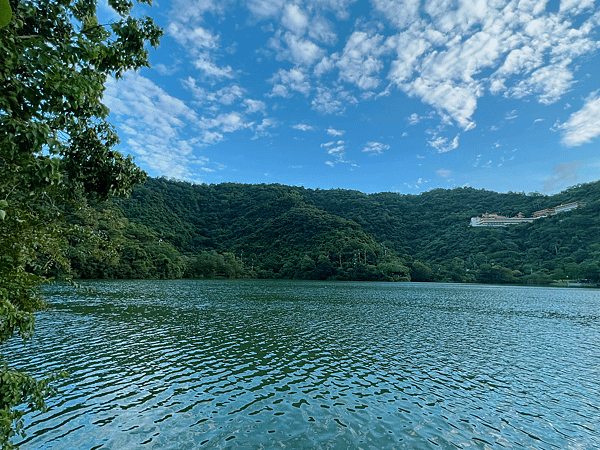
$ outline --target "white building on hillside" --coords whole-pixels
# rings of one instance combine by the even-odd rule
[[[520,214],[515,217],[508,217],[502,216],[495,214],[483,214],[482,217],[475,217],[471,218],[471,226],[476,227],[505,227],[505,226],[523,223],[530,223],[537,219],[524,217]]]
[[[504,227],[510,225],[525,223],[530,223],[538,219],[573,210],[586,204],[579,202],[572,202],[567,204],[562,204],[553,208],[549,208],[533,212],[533,217],[523,217],[523,214],[521,213],[514,217],[507,217],[494,214],[484,214],[480,217],[472,217],[470,225],[474,227]]]

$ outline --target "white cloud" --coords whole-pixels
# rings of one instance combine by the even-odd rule
[[[420,77],[402,87],[411,96],[415,96],[419,97],[424,101],[438,109],[446,111],[465,131],[473,128],[475,124],[470,120],[477,106],[477,100],[482,94],[481,86],[475,83],[459,85],[454,84],[450,81],[436,82]]]
[[[357,0],[306,0],[311,9],[322,10],[329,10],[333,12],[339,20],[345,20],[349,18],[348,7]]]
[[[310,66],[323,57],[324,51],[318,46],[309,40],[301,39],[289,33],[285,33],[284,39],[287,44],[289,49],[290,59],[297,64],[301,65]]]
[[[421,122],[424,119],[431,119],[434,117],[434,113],[432,112],[429,114],[424,116],[420,116],[416,113],[411,114],[410,116],[406,118],[408,125],[412,126],[417,124]]]
[[[297,35],[300,36],[304,33],[308,25],[309,20],[307,15],[303,12],[297,4],[287,4],[284,8],[283,12],[282,23],[284,26]]]
[[[173,137],[177,135],[177,130],[185,125],[185,120],[192,121],[197,119],[196,113],[182,101],[168,94],[150,80],[134,72],[125,72],[123,80],[119,82],[112,78],[108,78],[104,95],[104,102],[117,117],[128,117],[135,122],[135,126],[141,126],[143,130],[154,127],[163,135],[167,137]],[[138,133],[142,133],[142,129],[137,129]]]
[[[203,134],[201,139],[203,144],[208,145],[213,145],[223,140],[224,138],[223,134],[219,132],[215,131],[210,131],[206,130]]]
[[[450,177],[452,173],[450,170],[444,169],[440,169],[436,171],[437,175],[443,178],[448,178]]]
[[[327,150],[327,153],[330,155],[336,155],[340,154],[345,150],[345,146],[343,145],[339,145],[341,146],[332,147]]]
[[[267,118],[263,119],[262,123],[256,127],[257,131],[263,131],[269,128],[275,127],[277,125],[277,121],[274,119],[270,118]]]
[[[432,139],[427,142],[432,147],[436,149],[438,153],[445,153],[453,150],[457,148],[459,144],[459,135],[456,135],[452,141],[448,142],[449,139],[435,135]]]
[[[212,34],[212,32],[200,26],[188,26],[181,23],[171,22],[166,29],[166,33],[174,38],[181,46],[192,46],[196,49],[204,49],[213,50],[219,47],[219,37]]]
[[[310,84],[308,80],[308,76],[301,70],[294,68],[288,71],[281,69],[268,80],[267,81],[275,85],[274,86],[270,96],[281,96],[287,98],[292,96],[290,90],[299,92],[304,95],[308,95],[311,90]]]
[[[285,32],[283,35],[279,30],[268,42],[268,46],[277,52],[277,60],[287,60],[292,62],[297,65],[308,67],[312,65],[318,60],[323,58],[325,54],[324,50],[310,40],[304,39],[291,32]]]
[[[474,128],[475,124],[472,118],[479,100],[488,88],[491,93],[517,98],[535,96],[544,106],[555,102],[571,89],[574,82],[573,67],[576,57],[597,50],[600,45],[595,36],[600,20],[593,15],[575,28],[573,17],[584,10],[590,11],[593,0],[562,0],[560,15],[545,12],[545,1],[523,0],[519,1],[495,0],[429,0],[425,2],[414,0],[373,0],[374,7],[386,16],[400,31],[385,42],[396,50],[397,57],[392,63],[387,76],[390,81],[411,96],[433,106],[441,113],[445,113],[466,130]],[[320,69],[327,70],[333,61],[323,60]],[[419,7],[427,14],[419,16]]]
[[[271,96],[291,97],[295,91],[307,95],[312,91],[309,70],[312,66],[320,83],[311,102],[312,108],[324,114],[342,114],[350,103],[386,95],[393,86],[431,106],[465,130],[475,127],[473,118],[480,98],[486,93],[524,99],[533,96],[543,105],[554,103],[573,88],[576,58],[599,48],[597,33],[600,15],[594,13],[594,0],[561,0],[559,14],[545,12],[547,0],[371,0],[372,9],[397,29],[397,34],[386,37],[381,23],[359,19],[354,24],[343,50],[328,55],[319,45],[334,45],[338,40],[334,26],[327,18],[332,11],[338,18],[349,18],[349,7],[355,0],[250,0],[246,6],[255,19],[268,22],[262,29],[275,33],[268,43],[280,60],[290,61],[295,67],[285,72],[299,71],[304,77],[285,81],[273,76]],[[223,15],[231,2],[211,0],[175,0],[166,31],[189,53],[193,65],[210,81],[232,79],[240,72],[220,60],[222,36],[210,29],[204,18],[204,14]],[[223,95],[223,101],[241,101],[240,96],[232,92],[229,97]],[[381,78],[386,76],[392,83],[381,92]],[[337,69],[336,82],[324,76]],[[354,86],[364,92],[360,95],[349,92]],[[391,51],[396,53],[392,61],[386,56]]]
[[[173,0],[170,14],[172,19],[177,22],[184,23],[201,21],[205,13],[218,14],[223,14],[227,1],[217,0]]]
[[[357,166],[353,163],[345,159],[346,155],[345,154],[346,146],[344,141],[340,140],[336,142],[329,142],[321,145],[322,149],[324,146],[327,150],[327,154],[333,158],[333,161],[331,160],[326,161],[325,164],[329,165],[332,167],[338,163],[345,163],[350,164],[353,166]]]
[[[189,77],[186,79],[181,80],[182,85],[187,89],[203,108],[210,109],[214,111],[220,109],[222,105],[229,106],[235,103],[244,97],[247,91],[243,88],[236,84],[232,84],[224,87],[218,90],[205,89],[204,87],[200,86],[195,78]],[[247,102],[257,102],[255,106],[262,104],[264,108],[264,102],[250,100],[243,100],[242,103],[247,106],[248,106]]]
[[[397,53],[397,59],[392,63],[388,78],[398,85],[410,79],[416,68],[420,57],[433,45],[427,39],[417,33],[410,31],[405,31],[395,37],[394,41]]]
[[[314,73],[317,77],[321,77],[324,74],[331,71],[335,66],[336,61],[339,59],[339,55],[336,53],[330,57],[326,56],[318,63],[316,65],[314,69]]]
[[[413,22],[419,20],[418,12],[421,1],[419,0],[371,0],[377,10],[395,26],[400,29]]]
[[[333,16],[348,18],[353,0],[250,0],[244,4],[251,14],[247,22],[245,13],[226,14],[234,2],[227,0],[174,0],[166,30],[167,36],[188,54],[190,76],[184,83],[195,99],[184,104],[195,121],[180,114],[176,100],[154,98],[167,119],[157,120],[167,139],[186,138],[181,131],[193,123],[201,129],[197,141],[187,140],[189,145],[207,145],[223,140],[228,133],[248,128],[265,134],[273,129],[260,121],[270,113],[286,102],[272,103],[272,97],[299,97],[298,104],[310,103],[312,109],[323,114],[343,114],[360,101],[374,101],[396,89],[427,106],[434,118],[441,117],[440,126],[428,136],[428,144],[441,154],[458,148],[458,131],[443,133],[450,123],[466,131],[475,127],[480,99],[487,94],[536,101],[543,105],[555,103],[571,90],[580,87],[575,84],[582,55],[595,55],[600,46],[598,39],[600,16],[593,0],[561,0],[559,13],[545,11],[546,0],[370,0],[371,11],[345,23],[334,21]],[[563,145],[574,146],[589,142],[600,136],[600,125],[593,119],[599,115],[600,96],[596,93],[560,127]],[[241,55],[242,42],[234,42],[240,35],[218,31],[222,22],[243,27],[255,26],[264,48],[255,55]],[[124,116],[119,129],[136,138],[146,131],[137,127],[133,116]],[[173,53],[173,60],[155,66],[160,73],[167,73],[182,66],[182,55]],[[267,98],[259,97],[265,78],[261,71],[272,67],[270,63],[278,64],[269,81]],[[307,131],[311,126],[296,122],[304,117],[298,113],[290,124],[296,130]],[[264,63],[256,70],[246,64],[253,58],[264,58]],[[413,113],[404,124],[414,125],[426,118]],[[235,59],[223,47],[235,49],[238,45]],[[379,153],[367,145],[364,152]],[[120,105],[116,100],[112,110],[118,111]],[[196,114],[189,106],[202,108]]]
[[[250,99],[244,99],[243,103],[246,108],[246,112],[249,114],[260,112],[264,112],[266,109],[266,105],[263,101]]]
[[[206,76],[219,79],[226,78],[233,78],[233,69],[229,66],[223,67],[219,67],[214,63],[208,60],[205,55],[200,55],[196,60],[192,61],[193,65],[198,69],[202,71]]]
[[[277,120],[270,118],[265,118],[256,128],[256,134],[250,139],[255,140],[261,137],[269,137],[273,135],[266,129],[277,127]]]
[[[537,93],[539,102],[545,105],[553,104],[563,96],[570,88],[574,82],[572,73],[565,64],[542,67],[534,72],[529,78],[521,81],[516,85],[506,91],[505,96],[509,97],[520,98],[532,95]]]
[[[349,38],[343,51],[336,64],[339,69],[339,78],[344,81],[354,84],[364,90],[376,88],[380,81],[375,75],[382,69],[383,65],[379,58],[387,49],[386,45],[382,45],[383,36],[377,34],[373,36],[369,36],[366,32],[356,31]]]
[[[332,136],[341,136],[346,132],[343,130],[337,130],[331,127],[330,126],[327,130],[327,134],[328,134]]]
[[[206,130],[217,128],[224,133],[229,133],[243,129],[252,127],[255,122],[247,122],[241,114],[237,112],[221,113],[216,117],[210,118],[202,117],[198,124],[199,127]]]
[[[192,64],[198,69],[202,71],[205,76],[216,79],[233,78],[233,70],[230,66],[220,67],[216,64],[215,57],[213,53],[219,49],[220,36],[215,35],[210,31],[198,25],[192,24],[187,22],[172,22],[167,26],[166,31],[172,37],[189,53]]]
[[[455,9],[455,3],[447,0],[429,0],[424,7],[425,12],[429,15],[438,29],[446,33],[456,30],[458,32],[465,32],[478,20],[478,13],[482,8],[476,8],[476,2],[470,1],[464,1],[460,2],[457,9]],[[471,9],[470,14],[464,14],[467,8]]]
[[[504,85],[503,75],[525,74],[524,78],[517,80],[514,86],[506,90],[505,95],[520,98],[531,95],[537,95],[539,103],[550,104],[555,102],[571,88],[573,77],[571,66],[574,58],[598,48],[598,43],[593,40],[591,32],[596,25],[591,18],[578,28],[572,28],[571,17],[556,15],[544,15],[532,20],[531,15],[525,14],[520,17],[520,22],[523,26],[524,34],[515,34],[512,38],[513,44],[518,46],[507,56],[504,66],[493,75],[500,77],[500,85]]]
[[[223,138],[219,133],[209,133],[201,132],[199,137],[187,138],[186,131],[193,127],[199,120],[197,114],[182,101],[168,94],[150,80],[134,72],[126,72],[121,80],[107,79],[103,101],[111,110],[111,114],[118,129],[129,137],[123,141],[131,152],[139,156],[148,168],[166,176],[180,179],[199,180],[193,170],[193,165],[206,166],[209,162],[207,158],[194,156],[194,151],[204,145],[217,142]]]
[[[337,91],[322,87],[317,87],[317,94],[311,102],[312,108],[323,114],[340,114],[345,111],[346,107],[342,101],[337,96]]]
[[[563,13],[568,12],[571,14],[578,14],[582,12],[586,9],[594,6],[594,0],[561,0],[559,12]]]
[[[497,93],[506,89],[505,85],[506,79],[512,75],[520,73],[528,73],[538,67],[543,63],[542,52],[535,50],[527,44],[521,47],[511,50],[506,57],[503,64],[495,73],[492,80],[492,93]]]
[[[308,33],[309,37],[315,41],[318,41],[326,45],[332,45],[336,43],[338,38],[334,31],[331,23],[324,18],[319,16],[315,16],[312,20]]]
[[[560,127],[563,132],[562,143],[568,147],[579,146],[590,142],[595,138],[600,136],[600,100],[599,91],[595,91],[587,99],[582,109],[572,114],[567,121]]]
[[[251,0],[248,4],[248,9],[256,16],[260,19],[264,19],[270,17],[278,15],[282,7],[286,0]]]
[[[441,81],[447,78],[470,84],[476,75],[486,68],[493,67],[499,58],[501,49],[499,37],[483,31],[482,30],[462,41],[457,37],[446,44],[446,50],[441,52],[430,52],[422,59],[422,70],[427,76]]]
[[[389,145],[377,142],[368,142],[362,151],[365,152],[373,154],[382,154],[384,150],[388,150],[390,147]]]
[[[228,86],[217,91],[217,95],[219,98],[219,102],[225,105],[230,105],[234,103],[238,99],[243,98],[245,93],[245,89],[242,89],[239,85],[235,85]]]
[[[195,79],[191,77],[187,77],[189,78],[181,80],[183,86],[190,91],[194,97],[199,100],[204,101],[207,99],[208,95],[205,89],[197,85],[197,83]]]
[[[293,125],[292,128],[297,130],[306,131],[314,130],[314,127],[311,126],[306,124],[295,124],[297,125]]]
[[[168,76],[172,75],[177,72],[180,69],[175,65],[168,67],[165,65],[160,63],[158,64],[154,64],[153,67],[155,69],[162,75],[164,76]]]
[[[270,97],[274,97],[279,96],[281,97],[288,98],[292,97],[292,95],[289,91],[287,87],[281,84],[275,84],[273,87],[272,92],[266,96]]]

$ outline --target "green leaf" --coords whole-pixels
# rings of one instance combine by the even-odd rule
[[[12,16],[12,10],[11,8],[8,0],[0,0],[0,28],[2,28],[9,24]]]
[[[6,216],[6,212],[4,210],[0,210],[0,219],[4,220]]]

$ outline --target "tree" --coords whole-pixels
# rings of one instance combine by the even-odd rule
[[[433,271],[428,265],[423,263],[419,261],[414,261],[412,264],[411,281],[422,282],[429,282],[433,280],[434,276]]]
[[[33,330],[33,312],[45,306],[37,290],[48,270],[60,266],[68,271],[69,264],[63,253],[69,228],[63,225],[60,206],[69,203],[85,209],[85,198],[105,199],[112,195],[127,195],[135,184],[145,180],[145,173],[136,167],[131,157],[123,155],[113,148],[119,142],[115,130],[107,120],[109,110],[102,102],[105,80],[110,76],[121,77],[123,72],[149,65],[146,44],[157,46],[162,32],[149,17],[135,18],[130,15],[133,4],[126,0],[109,0],[109,4],[120,16],[120,20],[105,26],[97,21],[97,0],[9,0],[8,10],[3,0],[0,24],[7,23],[0,31],[0,189],[0,342],[4,342],[16,332],[26,339]],[[43,409],[51,378],[39,380],[9,368],[4,362],[0,367],[0,444],[3,449],[13,447],[10,438],[16,433],[22,434],[22,403],[34,409]],[[151,0],[138,0],[149,4]]]

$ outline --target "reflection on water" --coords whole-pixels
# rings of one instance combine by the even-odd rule
[[[47,294],[55,308],[38,316],[36,337],[24,346],[16,339],[4,348],[6,360],[37,374],[63,368],[70,372],[47,413],[26,416],[28,434],[21,444],[23,449],[188,449],[203,448],[384,449],[467,448],[600,449],[600,295],[591,290],[453,285],[264,281],[129,281],[87,283],[82,290],[52,285]]]

